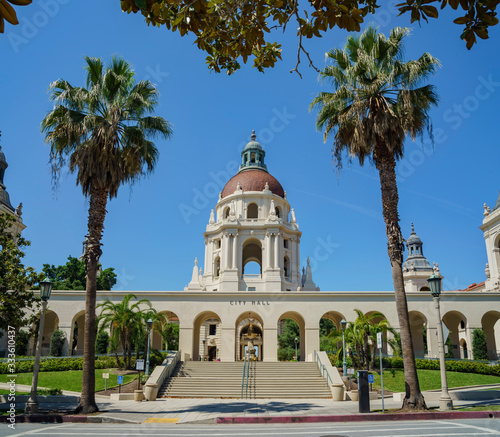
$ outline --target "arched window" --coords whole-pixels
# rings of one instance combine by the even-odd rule
[[[219,278],[220,274],[220,258],[221,257],[217,256],[214,262],[214,274],[215,278]]]
[[[257,204],[253,203],[252,203],[248,205],[247,210],[247,218],[250,219],[258,218],[258,208]]]
[[[460,323],[460,328],[463,329],[465,329],[465,323],[462,319]]]
[[[227,219],[229,216],[230,212],[230,208],[228,205],[224,210],[223,217],[224,215],[224,219]]]
[[[289,278],[290,276],[290,261],[288,257],[286,255],[284,258],[284,274],[285,278]]]
[[[252,238],[244,242],[243,248],[242,259],[243,274],[262,274],[262,246],[259,240]]]
[[[430,288],[428,286],[424,286],[420,288],[420,291],[430,291]]]
[[[281,216],[281,211],[279,207],[275,207],[275,213],[278,218],[282,217]]]

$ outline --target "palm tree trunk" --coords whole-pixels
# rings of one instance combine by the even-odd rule
[[[86,297],[83,364],[82,391],[79,405],[76,409],[77,413],[89,414],[98,411],[98,408],[95,401],[95,364],[96,312],[96,289],[97,269],[99,260],[101,253],[100,245],[106,212],[106,207],[108,192],[104,189],[99,189],[92,186],[90,194],[90,199],[88,225],[88,240],[89,242],[85,256],[86,264]]]
[[[377,144],[373,155],[379,175],[381,187],[383,213],[388,241],[388,254],[390,259],[396,303],[396,307],[400,329],[404,368],[406,393],[403,403],[402,408],[409,410],[422,410],[427,408],[422,394],[420,390],[416,367],[405,291],[402,267],[404,246],[403,239],[399,225],[398,200],[398,194],[395,169],[396,163],[393,155],[384,144]]]

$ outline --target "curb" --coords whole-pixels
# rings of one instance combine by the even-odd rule
[[[124,419],[119,419],[107,416],[100,415],[96,416],[76,415],[15,415],[15,423],[106,423],[129,424],[140,424],[140,422]],[[9,416],[0,416],[0,423],[10,423]]]
[[[356,422],[379,421],[428,420],[478,419],[500,418],[500,411],[475,411],[465,412],[457,411],[455,412],[428,412],[406,413],[391,413],[383,414],[379,413],[359,414],[333,415],[309,416],[275,416],[266,417],[262,416],[258,417],[217,417],[217,424],[258,424],[281,423],[307,423],[330,422]]]

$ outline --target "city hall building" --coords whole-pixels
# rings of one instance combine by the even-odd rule
[[[225,185],[210,216],[204,233],[206,258],[201,262],[195,260],[190,281],[183,291],[97,291],[97,305],[107,298],[115,302],[121,301],[126,294],[133,293],[140,299],[149,299],[154,309],[179,324],[179,346],[183,360],[219,360],[225,362],[241,360],[250,336],[258,361],[277,362],[278,336],[283,319],[292,319],[298,324],[300,331],[300,360],[312,361],[320,341],[319,325],[322,318],[330,319],[340,329],[340,320],[354,321],[356,308],[367,314],[380,311],[394,328],[398,328],[394,291],[320,291],[314,282],[310,265],[300,266],[300,244],[302,236],[294,210],[288,202],[286,192],[278,180],[270,174],[266,165],[265,152],[252,133],[250,141],[241,153],[241,164],[238,172]],[[482,226],[487,252],[486,280],[460,291],[443,291],[441,301],[442,319],[449,330],[455,358],[472,358],[472,331],[481,327],[486,335],[490,359],[498,359],[500,344],[500,196],[493,208],[485,206]],[[412,334],[416,357],[437,357],[436,315],[426,279],[434,272],[440,275],[438,266],[432,266],[424,256],[423,244],[413,227],[407,242],[408,255],[404,265],[404,276]],[[83,349],[85,291],[55,291],[51,295],[46,316],[43,340],[44,351],[48,349],[51,333],[57,329],[64,330],[67,340],[65,354],[82,355]],[[12,207],[3,182],[4,173],[7,166],[4,155],[0,152],[0,198],[2,211],[17,217],[19,231],[23,229],[21,210]],[[155,332],[152,339],[153,348],[162,349],[162,337]],[[76,326],[80,328],[75,343],[73,339]]]

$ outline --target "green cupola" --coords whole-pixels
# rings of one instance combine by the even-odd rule
[[[250,169],[259,169],[267,172],[267,167],[264,162],[265,152],[260,144],[256,141],[256,137],[255,130],[252,130],[251,140],[245,147],[241,153],[242,159],[242,164],[240,165],[239,172]]]

